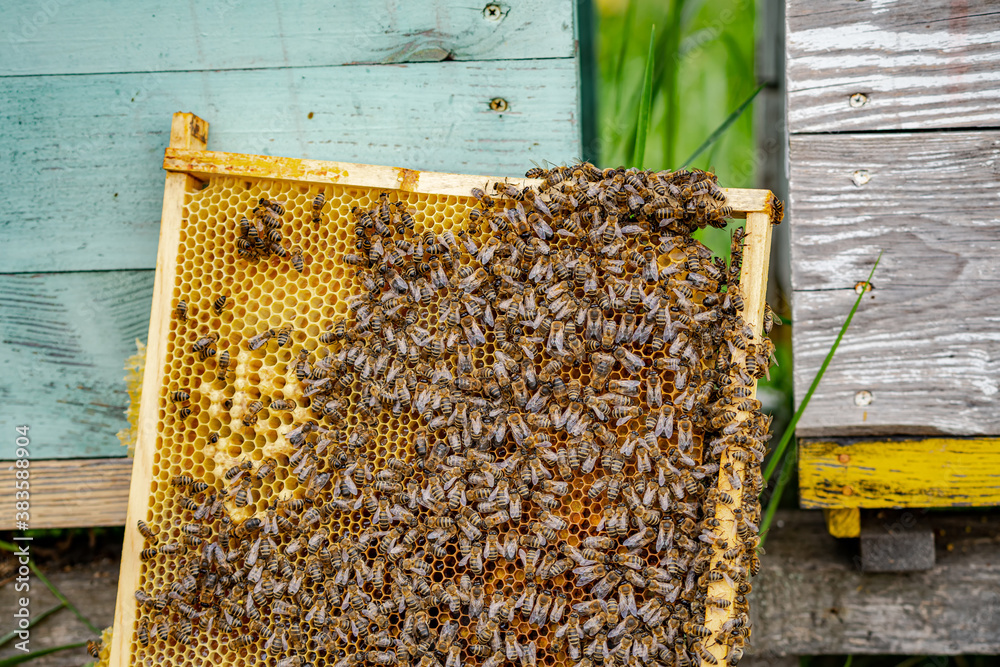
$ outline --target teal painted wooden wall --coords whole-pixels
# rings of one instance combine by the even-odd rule
[[[123,362],[148,327],[163,181],[161,165],[173,111],[192,111],[210,122],[209,149],[389,165],[473,174],[520,175],[534,163],[567,162],[582,155],[580,85],[575,0],[512,0],[497,3],[450,0],[347,2],[265,2],[175,3],[50,0],[35,4],[0,1],[0,295],[0,434],[23,422],[31,425],[36,458],[108,457],[124,455],[114,433],[124,426]],[[498,96],[509,101],[506,113],[491,112],[488,102]],[[12,439],[0,439],[0,459],[12,457]]]

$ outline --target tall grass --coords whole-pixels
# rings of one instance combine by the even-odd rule
[[[753,74],[754,32],[754,2],[742,0],[595,0],[598,31],[596,49],[599,65],[598,106],[601,162],[605,165],[632,164],[640,131],[638,120],[649,43],[644,39],[653,24],[664,27],[658,29],[653,47],[652,92],[649,121],[650,130],[643,142],[643,168],[664,169],[681,167],[680,160],[692,154],[757,87]],[[755,176],[753,124],[750,113],[744,113],[689,167],[712,168],[728,187],[751,187]]]

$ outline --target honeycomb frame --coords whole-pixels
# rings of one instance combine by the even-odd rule
[[[178,333],[169,306],[181,293],[177,283],[198,284],[204,291],[189,303],[192,318],[210,312],[217,285],[235,286],[235,264],[225,260],[224,239],[213,240],[202,234],[188,235],[185,226],[192,214],[203,212],[196,199],[215,188],[227,192],[230,206],[245,206],[258,195],[277,196],[304,208],[317,191],[346,193],[360,203],[373,203],[378,192],[391,191],[418,209],[441,198],[456,219],[474,203],[468,193],[472,187],[487,187],[493,183],[531,183],[526,180],[414,172],[406,169],[206,152],[207,123],[190,114],[176,114],[164,165],[168,172],[149,340],[149,359],[144,378],[138,442],[130,496],[111,664],[134,664],[136,603],[132,594],[140,585],[145,566],[137,557],[144,543],[135,526],[138,519],[149,520],[163,512],[169,477],[163,473],[163,460],[175,466],[185,459],[195,464],[184,468],[197,476],[221,477],[221,471],[247,454],[259,461],[270,453],[282,453],[273,443],[289,429],[294,417],[308,419],[307,413],[268,416],[265,437],[230,445],[219,409],[228,391],[239,392],[240,382],[252,384],[268,381],[279,391],[288,379],[264,376],[264,369],[294,363],[289,348],[267,353],[272,363],[257,364],[258,358],[239,345],[265,325],[246,309],[249,301],[283,308],[267,320],[272,328],[290,319],[306,322],[297,328],[296,346],[315,334],[334,312],[346,312],[346,306],[331,311],[322,298],[333,291],[329,285],[345,276],[295,275],[273,262],[257,274],[261,281],[279,282],[275,291],[266,292],[257,284],[229,301],[229,309],[209,320],[235,343],[230,345],[237,381],[224,389],[205,380],[207,388],[193,387],[201,395],[195,407],[209,417],[185,435],[181,451],[161,451],[164,434],[176,435],[174,410],[166,396],[180,378],[212,377],[213,362],[205,361],[193,375],[181,376],[167,365]],[[759,335],[762,326],[773,198],[768,191],[726,190],[735,217],[747,216],[747,243],[742,274],[745,294],[744,316]],[[213,248],[212,269],[222,273],[179,271],[192,262],[194,245]],[[216,430],[223,436],[214,452],[195,451],[194,440]],[[290,240],[302,246],[307,261],[320,249],[311,236],[300,234]],[[731,510],[718,507],[721,534],[736,534]],[[186,656],[175,655],[172,649],[158,659],[214,661],[190,646]],[[569,508],[573,522],[581,523],[586,497],[574,496]],[[730,617],[723,609],[711,611],[705,625],[716,630]],[[731,600],[735,592],[722,581],[711,585],[710,593]],[[263,511],[268,501],[252,496],[250,506]],[[229,416],[235,421],[245,412],[246,398]],[[209,206],[208,216],[221,226],[226,221]],[[719,488],[724,490],[730,484],[720,472]],[[185,345],[195,342],[194,331],[188,331]],[[338,230],[340,244],[346,240],[347,230]],[[238,318],[244,325],[238,332],[231,327]],[[296,483],[289,479],[284,491],[294,490]],[[297,297],[309,292],[307,307]],[[178,519],[170,529],[179,535]],[[320,311],[310,320],[309,308]],[[289,284],[288,275],[294,276],[294,291]]]

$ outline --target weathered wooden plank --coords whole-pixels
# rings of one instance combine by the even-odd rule
[[[768,537],[760,575],[753,582],[751,605],[753,655],[890,654],[920,655],[1000,654],[1000,564],[996,557],[1000,536],[1000,517],[993,515],[944,515],[932,512],[922,517],[936,530],[936,566],[929,571],[904,574],[863,574],[855,542],[839,541],[827,534],[821,512],[779,511]],[[885,531],[899,530],[896,520],[883,522]]]
[[[90,561],[60,569],[51,568],[43,561],[39,566],[50,581],[98,628],[110,627],[114,615],[116,584],[118,579],[119,563],[117,559],[101,557]],[[63,609],[50,616],[31,629],[30,650],[37,650],[96,639],[92,631],[68,609]],[[75,667],[92,661],[85,648],[80,648],[52,654],[30,661],[31,667]],[[35,616],[57,605],[58,601],[46,587],[35,578],[30,581],[31,614]],[[16,600],[25,593],[16,591],[13,583],[0,587],[0,608],[9,611],[19,608]],[[0,648],[0,660],[22,655],[11,643]],[[13,626],[8,616],[5,620],[4,633]]]
[[[302,0],[292,3],[275,3],[262,0],[197,4],[140,2],[121,3],[108,0],[84,3],[52,2],[9,6],[5,11],[4,60],[0,64],[0,75],[76,74],[310,67],[363,63],[394,63],[451,60],[493,60],[573,57],[574,51],[573,0],[512,0],[494,5],[498,11],[487,11],[488,2],[474,3],[446,0],[400,3],[387,0],[360,3]]]
[[[31,427],[33,456],[37,459],[125,456],[125,451],[114,434],[127,425],[123,412],[127,403],[123,364],[136,351],[135,340],[147,336],[153,280],[153,271],[81,272],[77,273],[0,275],[0,399],[4,407],[0,412],[0,432],[13,433],[14,426],[24,424]],[[0,446],[0,459],[14,459],[14,441],[6,438]]]
[[[30,523],[31,529],[107,526],[123,525],[125,521],[132,462],[131,458],[98,458],[94,459],[74,459],[32,460],[30,469],[31,500]],[[0,461],[0,503],[14,508],[15,496],[15,468],[10,461]],[[15,528],[13,512],[0,513],[0,530],[11,530]]]
[[[947,128],[1000,127],[1000,13],[994,0],[971,0],[943,3],[932,0],[885,0],[878,2],[858,2],[854,0],[789,0],[787,10],[787,63],[789,128],[792,133]]]
[[[829,349],[856,296],[852,286],[866,278],[880,250],[885,250],[870,297],[866,298],[798,427],[802,435],[930,434],[983,435],[1000,434],[1000,332],[996,323],[1000,304],[1000,211],[994,194],[1000,189],[1000,176],[993,165],[1000,163],[1000,131],[919,134],[791,136],[792,273],[794,292],[795,392],[800,400]]]
[[[0,168],[0,244],[18,249],[4,257],[3,272],[95,270],[152,268],[156,252],[162,172],[159,167],[168,138],[164,120],[181,107],[213,119],[213,143],[236,152],[406,166],[410,169],[520,176],[532,163],[565,162],[581,154],[576,61],[568,59],[471,63],[444,62],[394,66],[294,68],[275,70],[190,72],[104,76],[42,76],[6,78],[0,96],[0,147],[6,148]],[[507,112],[491,111],[489,101],[499,96],[508,102]]]
[[[931,438],[922,440],[836,441],[801,440],[799,452],[800,505],[805,508],[975,507],[1000,505],[1000,439]]]

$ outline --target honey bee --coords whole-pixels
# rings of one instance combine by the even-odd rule
[[[221,315],[227,301],[228,297],[225,295],[221,295],[215,299],[213,303],[213,309],[216,315]]]
[[[248,348],[251,350],[256,350],[263,346],[272,338],[276,335],[276,331],[273,329],[268,329],[257,334],[248,341]]]
[[[215,354],[215,349],[213,347],[218,340],[218,334],[212,333],[198,339],[192,346],[192,352],[198,354],[200,359],[204,360]]]
[[[272,400],[269,406],[269,410],[276,411],[285,411],[294,410],[296,406],[295,401],[281,399],[279,400]]]
[[[157,538],[156,536],[156,532],[151,529],[144,520],[137,520],[137,526],[138,530],[143,537],[148,541],[155,544]]]
[[[259,206],[272,212],[279,216],[284,214],[285,210],[283,203],[278,201],[269,199],[261,196],[258,201]]]
[[[185,300],[179,299],[175,308],[175,313],[178,319],[183,323],[187,321],[188,304]]]

